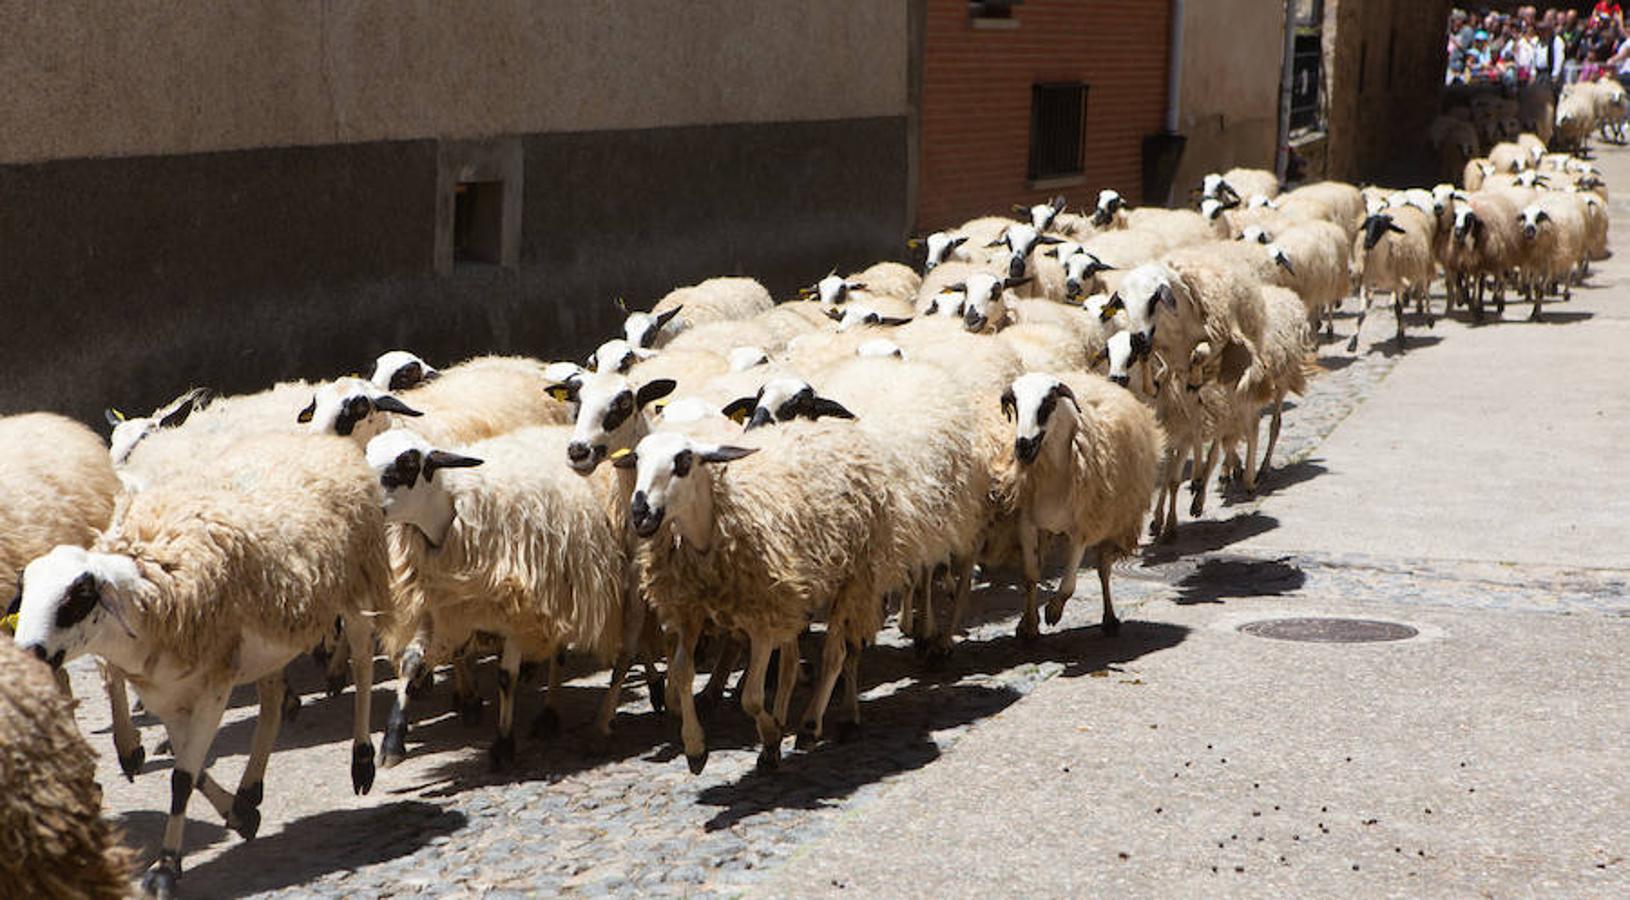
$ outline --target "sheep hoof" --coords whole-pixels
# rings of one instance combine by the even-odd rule
[[[251,841],[255,837],[261,822],[261,814],[257,808],[247,807],[240,810],[239,805],[236,801],[233,807],[230,827],[239,834],[244,841]]]
[[[492,771],[497,772],[506,770],[514,763],[516,756],[516,746],[513,734],[499,736],[489,748],[489,755]]]
[[[534,738],[545,738],[555,736],[560,730],[560,718],[557,711],[551,707],[546,706],[539,713],[532,723],[531,733]]]
[[[145,760],[145,749],[139,743],[131,753],[119,755],[120,766],[127,780],[133,782],[135,777],[140,771]]]
[[[298,717],[302,704],[300,696],[292,691],[286,691],[282,704],[282,716],[284,724],[294,722]]]
[[[1037,621],[1028,619],[1021,619],[1016,629],[1016,635],[1018,639],[1024,642],[1033,642],[1039,639],[1040,635],[1039,625]]]
[[[405,759],[407,751],[405,745],[405,722],[398,723],[399,714],[394,709],[383,735],[380,753],[380,765],[385,768],[390,768],[397,765]]]
[[[1066,597],[1058,597],[1048,603],[1045,608],[1045,621],[1048,626],[1056,626],[1062,618]]]
[[[1200,517],[1204,511],[1205,495],[1202,488],[1197,490],[1191,503],[1189,509],[1190,516],[1196,518]]]
[[[764,746],[759,753],[755,767],[757,772],[761,774],[768,774],[778,770],[780,763],[780,748],[778,744]],[[699,773],[699,769],[692,770]]]
[[[1431,315],[1427,316],[1425,324],[1430,329],[1435,329],[1436,318]]]
[[[924,662],[928,667],[937,669],[945,666],[951,658],[953,645],[948,638],[942,642],[938,640],[929,646],[924,657]]]
[[[666,682],[665,676],[659,675],[647,682],[650,705],[656,713],[661,714],[666,711],[666,700],[665,696]]]
[[[338,675],[331,675],[326,678],[326,687],[328,696],[331,698],[339,696],[345,689],[347,685],[347,678],[342,674]]]
[[[687,762],[690,772],[694,775],[700,775],[705,768],[708,760],[708,751],[704,750],[697,754],[686,753]]]
[[[354,793],[358,795],[366,794],[370,791],[374,781],[376,770],[373,754],[373,750],[370,742],[359,742],[353,746],[353,755],[351,771]]]
[[[851,743],[857,741],[861,735],[861,730],[860,723],[855,721],[846,721],[839,726],[837,737],[838,743]]]
[[[171,742],[167,736],[155,748],[155,753],[160,754],[169,754],[173,752]]]
[[[159,861],[143,875],[141,887],[144,893],[158,900],[170,900],[176,896],[177,882],[180,876],[179,867],[179,860],[176,854],[166,851],[161,853]]]
[[[805,723],[796,736],[794,745],[796,750],[805,751],[813,749],[819,741],[812,723]]]
[[[1120,620],[1112,615],[1111,615],[1104,618],[1101,624],[1101,629],[1103,637],[1113,637],[1118,635],[1120,630]]]
[[[517,675],[517,683],[523,685],[531,683],[536,679],[540,666],[538,663],[529,661],[521,663]]]
[[[411,699],[422,699],[430,693],[433,678],[428,670],[423,670],[408,681],[406,688],[407,695]]]
[[[1357,336],[1356,334],[1351,338],[1350,338],[1346,346],[1347,352],[1356,352],[1358,348],[1358,343]]]
[[[474,727],[480,724],[482,719],[483,705],[481,698],[475,695],[465,697],[455,697],[454,703],[462,724],[467,727]]]

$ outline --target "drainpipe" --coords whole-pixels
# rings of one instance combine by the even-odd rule
[[[1275,172],[1281,182],[1285,181],[1288,169],[1290,120],[1294,80],[1294,65],[1296,24],[1296,0],[1285,0],[1284,38],[1279,117],[1278,138],[1276,152]]]
[[[1185,0],[1172,0],[1169,48],[1168,88],[1164,128],[1167,134],[1175,134],[1179,131],[1180,121],[1180,102],[1181,98]]]

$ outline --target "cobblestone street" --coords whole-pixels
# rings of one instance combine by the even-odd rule
[[[485,750],[492,720],[467,728],[449,711],[445,684],[410,737],[410,761],[383,773],[372,797],[352,798],[346,779],[348,697],[326,698],[314,665],[296,664],[306,708],[284,731],[268,777],[266,825],[246,844],[211,820],[193,821],[185,886],[193,896],[502,896],[577,890],[590,894],[736,894],[751,888],[846,817],[863,816],[876,798],[933,764],[971,730],[1013,708],[1048,679],[1089,677],[1105,692],[1135,683],[1138,658],[1180,645],[1188,629],[1168,622],[1137,620],[1160,607],[1309,594],[1423,605],[1625,615],[1625,572],[1371,558],[1350,554],[1240,552],[1232,546],[1276,528],[1270,501],[1325,473],[1319,445],[1399,363],[1388,344],[1352,356],[1326,341],[1308,392],[1287,411],[1277,464],[1255,498],[1216,495],[1203,521],[1182,524],[1177,543],[1147,547],[1142,561],[1121,565],[1114,586],[1129,626],[1116,641],[1099,637],[1097,591],[1087,578],[1058,629],[1031,648],[1012,636],[1021,597],[1010,582],[977,585],[977,620],[949,663],[928,668],[890,626],[864,660],[863,731],[858,739],[793,754],[774,777],[755,774],[752,726],[732,702],[713,715],[709,736],[713,756],[704,775],[692,778],[677,755],[674,724],[650,711],[641,684],[629,688],[610,743],[600,747],[588,729],[605,673],[581,673],[566,688],[566,731],[553,739],[523,741],[518,766],[504,775],[489,774]],[[80,663],[75,672],[83,721],[100,751],[108,804],[134,847],[157,846],[167,795],[166,756],[152,752],[163,734],[144,720],[150,762],[134,785],[118,775],[95,671]],[[243,689],[217,744],[218,772],[232,777],[247,751],[254,693]],[[391,680],[376,688],[376,733],[390,702]],[[1420,339],[1420,352],[1462,326],[1444,323]],[[524,693],[517,715],[527,722],[532,711]],[[490,699],[491,670],[481,673]]]

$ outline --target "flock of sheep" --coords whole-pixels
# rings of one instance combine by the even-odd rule
[[[406,755],[411,706],[429,692],[435,667],[451,665],[455,708],[472,721],[482,715],[473,660],[497,655],[495,767],[515,758],[515,697],[524,663],[545,665],[549,679],[534,735],[558,729],[557,690],[567,652],[611,665],[610,685],[594,728],[609,733],[629,669],[643,664],[652,707],[677,713],[691,771],[702,772],[709,752],[697,704],[717,700],[740,662],[739,698],[761,737],[760,768],[778,766],[806,629],[824,622],[812,694],[797,723],[801,747],[831,733],[826,711],[841,681],[843,730],[860,720],[858,660],[891,614],[926,654],[951,653],[977,566],[1007,566],[1023,573],[1022,638],[1058,622],[1089,550],[1101,583],[1103,633],[1116,634],[1110,566],[1137,549],[1153,501],[1152,537],[1172,537],[1185,470],[1199,516],[1216,466],[1249,491],[1271,459],[1285,395],[1301,392],[1316,330],[1348,296],[1391,296],[1402,350],[1405,303],[1423,307],[1440,272],[1452,307],[1519,290],[1535,309],[1606,249],[1605,189],[1596,170],[1525,135],[1466,171],[1482,183],[1396,191],[1321,182],[1283,192],[1271,172],[1238,169],[1205,178],[1198,211],[1130,207],[1112,190],[1079,215],[1055,201],[923,238],[924,273],[891,261],[823,279],[780,304],[753,279],[717,278],[672,292],[579,364],[484,356],[439,370],[404,350],[382,355],[369,378],[283,382],[257,394],[217,397],[196,389],[142,418],[114,417],[111,447],[86,427],[45,412],[0,419],[0,589],[16,588],[8,619],[16,643],[0,649],[0,724],[8,751],[58,787],[26,790],[28,816],[8,824],[21,848],[0,864],[11,884],[48,892],[71,878],[85,894],[107,893],[127,864],[99,817],[91,755],[34,655],[54,668],[87,653],[103,662],[121,767],[134,779],[146,757],[128,705],[127,682],[165,726],[174,758],[170,820],[144,888],[167,897],[179,879],[184,811],[195,789],[246,839],[257,832],[266,764],[282,720],[300,707],[286,691],[283,668],[314,647],[335,691],[355,680],[351,774],[357,793]],[[203,766],[233,686],[254,681],[261,700],[249,762],[235,791],[214,782]],[[381,647],[401,676],[377,758],[369,731],[372,659]],[[1042,561],[1062,559],[1062,583],[1041,598]],[[704,638],[714,665],[701,697],[692,685]],[[1257,452],[1262,413],[1270,417],[1266,450]]]

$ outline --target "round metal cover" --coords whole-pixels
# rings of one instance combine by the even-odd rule
[[[1239,631],[1256,636],[1282,640],[1322,643],[1355,643],[1405,640],[1419,635],[1418,629],[1400,623],[1376,620],[1337,618],[1306,617],[1263,620],[1239,625]]]

